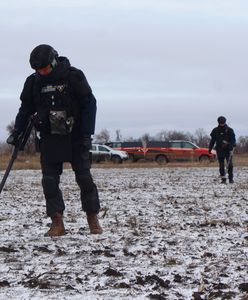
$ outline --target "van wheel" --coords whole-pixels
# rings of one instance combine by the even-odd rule
[[[115,164],[121,164],[122,162],[122,160],[119,156],[115,155],[114,155],[111,160],[113,160],[111,161]]]
[[[168,161],[166,157],[167,156],[162,155],[158,155],[160,156],[156,157],[156,162],[161,165],[164,164],[166,164]]]

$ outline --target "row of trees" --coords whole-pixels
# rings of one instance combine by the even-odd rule
[[[208,148],[210,138],[209,134],[206,133],[204,129],[201,128],[196,130],[194,134],[188,132],[176,131],[177,130],[168,131],[164,130],[158,133],[154,136],[152,136],[148,133],[143,134],[141,137],[137,138],[129,137],[123,139],[120,128],[115,131],[116,136],[112,141],[110,137],[110,132],[106,129],[101,130],[99,133],[95,134],[93,141],[96,143],[104,144],[108,142],[119,141],[141,141],[145,143],[149,141],[157,141],[180,140],[187,140],[192,142],[196,144],[201,147]],[[238,153],[248,153],[248,136],[241,136],[237,138],[237,146],[235,152]],[[33,131],[27,144],[25,150],[26,154],[33,154],[36,152],[35,147],[35,132]],[[0,145],[0,154],[5,154],[11,152],[11,146],[7,145],[8,144],[2,142]],[[7,126],[7,130],[10,134],[13,128],[13,122]]]

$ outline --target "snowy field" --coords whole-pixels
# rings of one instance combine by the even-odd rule
[[[219,185],[218,168],[182,168],[100,169],[94,168],[92,173],[99,190],[102,208],[99,217],[105,232],[99,236],[90,235],[84,214],[81,210],[78,189],[74,181],[74,176],[71,170],[65,170],[61,179],[61,186],[66,203],[65,222],[67,233],[64,237],[54,238],[44,237],[51,220],[45,216],[45,207],[40,182],[40,171],[12,171],[0,198],[1,202],[0,217],[0,299],[74,299],[139,299],[200,300],[215,299],[248,300],[248,168],[235,168],[235,184]],[[1,179],[4,172],[0,172]]]

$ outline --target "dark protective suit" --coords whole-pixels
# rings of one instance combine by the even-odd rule
[[[224,126],[220,126],[220,125],[214,128],[210,134],[211,138],[209,145],[209,150],[210,152],[213,148],[215,144],[216,145],[215,147],[219,164],[219,171],[222,178],[225,178],[225,159],[228,163],[228,177],[231,182],[233,179],[233,172],[232,153],[233,149],[236,145],[236,140],[234,130],[225,124]]]
[[[86,79],[82,71],[70,66],[69,60],[64,57],[58,57],[58,63],[51,73],[45,76],[34,73],[27,78],[22,92],[20,97],[21,101],[21,105],[15,121],[15,130],[20,132],[24,130],[30,116],[34,114],[34,124],[40,136],[39,142],[39,146],[41,154],[42,182],[43,189],[46,200],[47,215],[52,216],[57,212],[63,214],[65,207],[61,191],[59,188],[60,176],[63,170],[63,162],[70,162],[75,173],[76,180],[80,188],[82,205],[83,210],[90,213],[98,213],[100,208],[97,188],[92,178],[90,171],[91,162],[90,161],[91,134],[94,134],[95,126],[96,104],[96,100]]]

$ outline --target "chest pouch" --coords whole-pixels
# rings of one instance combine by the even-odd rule
[[[74,118],[72,116],[68,117],[67,118],[67,113],[65,110],[59,111],[51,110],[49,113],[49,117],[51,132],[51,134],[63,135],[67,135],[71,133],[73,126],[74,122]]]

